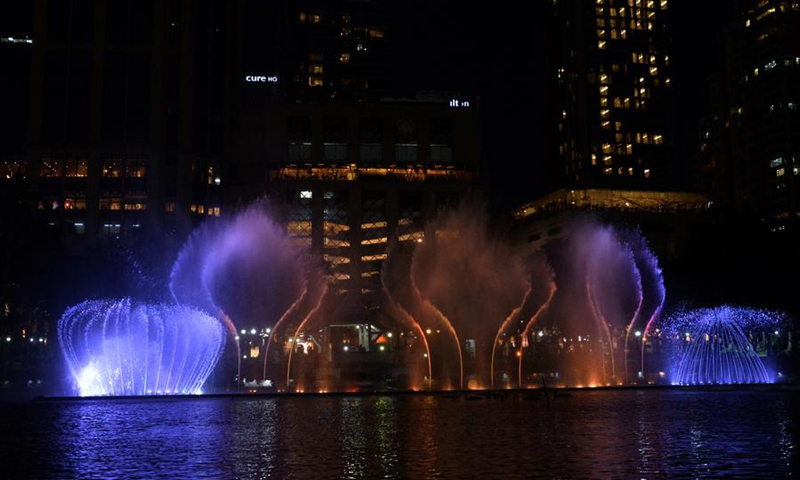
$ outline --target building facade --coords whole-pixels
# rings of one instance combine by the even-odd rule
[[[675,190],[677,174],[674,153],[674,95],[671,83],[669,13],[667,0],[600,0],[591,4],[572,0],[553,1],[553,35],[558,46],[554,51],[551,68],[558,84],[553,111],[557,118],[557,142],[555,155],[560,164],[557,181],[560,186],[582,188],[615,188],[645,190]]]
[[[714,198],[724,210],[734,215],[764,224],[772,231],[796,229],[799,216],[798,205],[798,175],[800,171],[797,136],[800,131],[800,116],[797,99],[800,92],[800,8],[797,3],[770,1],[740,1],[735,4],[735,18],[724,31],[719,69],[709,82],[710,98],[715,101],[709,105],[709,114],[703,126],[701,142],[701,162],[704,174],[702,178],[711,188]]]

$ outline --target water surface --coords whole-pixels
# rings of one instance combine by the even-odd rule
[[[245,397],[121,399],[8,402],[0,405],[0,447],[4,460],[4,478],[202,478],[225,479],[288,478],[389,478],[564,478],[792,478],[800,472],[797,450],[800,420],[800,392],[779,389],[743,388],[710,389],[669,388],[661,389],[578,390],[569,397],[545,397],[515,391],[494,397],[432,394],[263,396]]]

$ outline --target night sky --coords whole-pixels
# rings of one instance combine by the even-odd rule
[[[543,31],[548,1],[532,6],[509,2],[493,3],[493,7],[449,0],[434,2],[412,0],[401,5],[393,13],[392,36],[396,40],[398,61],[394,73],[397,87],[412,95],[417,90],[436,90],[455,91],[478,102],[484,129],[483,145],[486,162],[484,176],[495,206],[501,211],[530,201],[550,189],[539,177],[540,169],[529,140],[540,130],[537,107],[542,101],[539,86],[548,73],[537,60],[549,45]],[[728,0],[706,0],[702,2],[670,2],[674,39],[672,49],[673,83],[678,91],[683,130],[679,142],[683,158],[689,158],[697,151],[698,123],[705,105],[705,76],[716,66],[719,50],[717,39],[722,25],[733,17],[734,3]],[[532,173],[524,175],[506,175],[507,169],[522,166]]]

